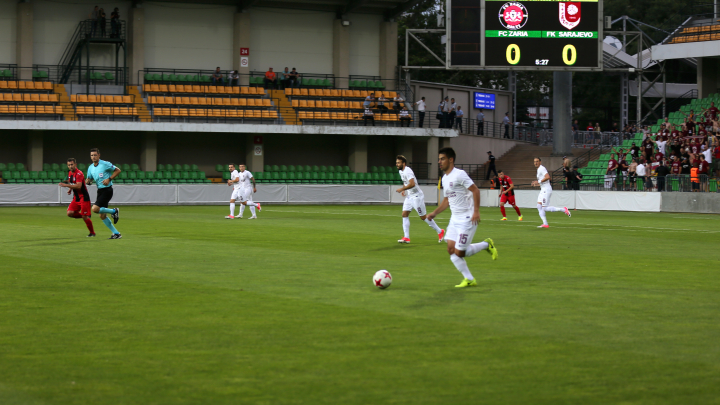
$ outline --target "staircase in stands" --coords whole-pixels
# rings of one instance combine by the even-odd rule
[[[296,115],[290,101],[285,94],[284,90],[269,90],[269,94],[270,98],[277,101],[276,107],[278,110],[278,114],[283,121],[284,121],[286,125],[301,125]]]
[[[72,106],[71,102],[64,85],[62,84],[54,84],[54,92],[59,95],[59,102],[62,107],[63,105],[63,116],[66,121],[76,121],[77,119],[74,108]]]
[[[133,96],[134,101],[134,105],[137,109],[141,122],[151,122],[152,120],[151,116],[143,97],[139,90],[139,86],[127,86],[128,94]]]

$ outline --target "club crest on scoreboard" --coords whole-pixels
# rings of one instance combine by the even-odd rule
[[[559,2],[559,20],[562,25],[569,30],[571,30],[577,26],[580,22],[581,16],[581,2]]]
[[[528,12],[526,7],[522,4],[518,2],[507,2],[501,6],[498,16],[501,24],[506,30],[518,30],[523,28],[526,24],[528,20]]]

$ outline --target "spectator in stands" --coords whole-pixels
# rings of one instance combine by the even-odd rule
[[[401,111],[400,109],[399,119],[401,124],[401,127],[403,127],[405,122],[407,122],[407,126],[409,127],[411,122],[411,118],[408,109],[407,111],[407,107],[403,106]]]
[[[563,158],[562,170],[563,172],[564,183],[562,184],[562,188],[563,190],[567,190],[571,189],[570,176],[570,174],[572,170],[571,165],[571,161],[565,155]]]
[[[264,87],[267,88],[269,83],[271,85],[273,89],[277,88],[277,77],[275,73],[274,74],[273,69],[271,66],[265,74],[264,81]]]
[[[93,10],[90,14],[91,26],[91,32],[90,36],[92,37],[96,35],[95,34],[97,29],[98,20],[99,16],[99,7],[95,6]]]
[[[106,15],[103,8],[99,8],[98,19],[98,23],[100,27],[101,36],[100,34],[100,36],[104,38],[106,34]]]
[[[426,105],[425,101],[425,97],[422,97],[421,100],[415,103],[417,107],[419,123],[419,128],[423,128],[425,113]]]
[[[696,162],[691,165],[690,174],[691,184],[691,188],[692,192],[699,192],[700,190],[699,172],[698,163]]]
[[[282,88],[283,89],[288,88],[290,85],[290,75],[289,68],[285,67],[283,72],[280,73],[280,81]]]
[[[629,152],[631,156],[631,158],[636,159],[640,158],[639,157],[640,152],[640,148],[636,146],[635,142],[633,142],[631,147],[629,150]]]
[[[453,128],[455,123],[455,119],[457,110],[457,105],[454,98],[450,98],[450,109],[448,117],[448,128]]]
[[[636,170],[638,182],[639,180],[644,187],[646,185],[646,181],[647,169],[644,160],[640,160],[640,161],[637,166]]]
[[[449,128],[451,127],[449,123],[449,114],[451,110],[451,103],[450,105],[449,97],[446,96],[442,104],[442,124],[441,128]]]
[[[368,125],[367,124],[367,120],[372,121],[372,126],[375,126],[374,121],[374,114],[372,110],[368,107],[366,107],[363,116],[364,126]]]
[[[643,140],[642,145],[642,150],[644,157],[644,159],[648,162],[652,160],[652,158],[654,147],[652,139],[648,137]]]
[[[288,76],[289,76],[290,83],[291,87],[299,87],[299,73],[297,72],[295,67],[293,67],[291,71]]]
[[[626,186],[626,180],[628,176],[629,165],[625,159],[625,155],[622,149],[620,149],[620,153],[618,155],[617,181],[616,186],[616,190],[623,190],[627,191]]]
[[[239,85],[239,72],[234,70],[230,72],[229,77],[229,82],[230,86],[235,86]]]
[[[610,159],[608,163],[608,167],[606,171],[604,182],[604,188],[611,189],[615,181],[616,174],[618,167],[618,161],[614,159],[616,158],[614,153],[610,155]]]
[[[212,73],[211,79],[214,86],[215,85],[219,82],[219,83],[224,84],[224,80],[223,75],[220,70],[220,67],[216,67],[216,71]]]
[[[628,183],[630,187],[631,190],[635,191],[636,190],[635,183],[636,185],[637,173],[637,168],[638,164],[637,162],[638,158],[632,158],[631,162],[628,168]]]
[[[482,109],[481,108],[476,116],[477,124],[477,135],[482,136],[484,135],[484,114]]]
[[[443,114],[444,104],[444,100],[441,100],[438,106],[438,110],[435,118],[439,120],[439,124],[438,128],[443,128],[444,126]]]
[[[497,172],[495,166],[495,161],[496,159],[490,150],[487,152],[488,156],[488,160],[486,163],[488,167],[486,176],[486,180],[490,178],[490,176],[491,170],[497,177]]]
[[[587,128],[586,126],[586,131],[590,132],[594,131],[594,127],[592,123],[590,122],[589,121]]]
[[[579,190],[580,188],[580,183],[583,179],[582,175],[578,172],[578,166],[574,165],[571,172],[570,172],[568,177],[569,181],[570,187],[573,190]]]
[[[388,109],[384,104],[384,102],[388,100],[385,98],[381,92],[380,91],[379,95],[376,100],[376,108],[383,114],[388,111]]]
[[[670,174],[670,170],[665,163],[664,159],[659,162],[659,166],[656,170],[657,178],[657,192],[665,191],[665,182],[666,176]]]
[[[120,25],[119,14],[119,10],[116,6],[111,14],[111,38],[119,38],[120,36]]]
[[[404,100],[399,94],[395,94],[397,95],[393,98],[393,108],[396,112],[396,113],[401,110],[403,106],[404,105],[400,104],[404,102]]]
[[[455,119],[456,129],[458,129],[462,134],[462,121],[464,116],[464,112],[462,111],[461,106],[458,106],[456,112]]]
[[[701,180],[706,180],[709,172],[709,166],[710,166],[709,162],[705,159],[705,155],[700,154],[699,158],[700,160],[698,164],[698,175],[706,177],[700,177]],[[701,181],[701,191],[706,192],[707,181]]]
[[[579,137],[579,127],[578,122],[576,119],[572,124],[573,139],[576,144],[581,143]]]
[[[374,96],[374,92],[371,92],[365,99],[363,106],[366,110],[371,108],[371,104],[373,103],[375,99]]]
[[[503,118],[503,124],[505,129],[504,138],[510,138],[509,132],[510,126],[509,112],[506,112],[504,117]]]

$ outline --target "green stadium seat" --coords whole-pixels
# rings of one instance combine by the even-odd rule
[[[85,171],[87,169],[87,165],[84,163],[78,163],[77,165],[78,169],[81,169],[79,170]]]
[[[343,172],[350,173],[351,171],[349,167],[350,166],[344,166],[343,168]]]
[[[328,166],[327,171],[330,173],[335,173],[335,167],[333,166]]]
[[[286,165],[280,165],[279,169],[281,169],[278,171],[283,172],[287,172],[288,170],[288,169]]]
[[[322,171],[318,173],[318,184],[324,184],[328,183],[327,172]]]
[[[255,177],[256,183],[262,183],[263,181],[263,172],[257,172],[253,174],[254,179]]]
[[[47,163],[44,163],[43,166],[43,171],[47,171],[51,170],[51,165]],[[0,170],[4,170],[4,168],[0,167]],[[3,164],[2,164],[3,166],[5,165]]]
[[[200,171],[197,173],[198,179],[199,181],[203,183],[211,183],[210,179],[208,179],[204,171]]]
[[[272,172],[278,172],[280,171],[280,167],[277,165],[272,165]]]
[[[17,170],[16,168],[16,164],[12,163],[8,163],[7,166],[7,170],[12,171]]]
[[[165,165],[161,164],[158,164],[156,168],[157,171],[164,171],[165,169]]]
[[[319,182],[319,175],[318,171],[314,171],[310,173],[312,174],[311,175],[309,183],[312,184],[318,184]]]
[[[372,166],[371,169],[371,173],[377,173],[378,171],[378,167],[376,166]]]
[[[329,172],[327,173],[326,174],[326,181],[327,183],[332,184],[336,183],[335,178],[335,173],[333,172]]]
[[[349,184],[350,182],[349,175],[347,172],[343,172],[342,174],[341,172],[340,183],[343,184]]]
[[[136,164],[131,164],[130,169],[130,170],[135,171],[139,171],[140,169],[138,165]]]
[[[296,173],[291,171],[287,173],[286,183],[296,183]]]
[[[357,174],[353,172],[349,173],[348,174],[348,184],[356,184],[357,178]]]
[[[288,165],[288,172],[294,172],[296,171],[296,167],[293,165]]]
[[[144,183],[145,180],[147,180],[146,175],[146,173],[142,171],[137,171],[136,173],[135,171],[137,183]]]
[[[319,172],[320,170],[319,166],[315,165],[313,167],[312,165],[312,170],[310,171],[315,172]]]
[[[135,179],[136,180],[138,178],[137,176],[137,172],[131,171],[128,173],[127,179],[129,180],[133,180],[133,184]]]
[[[265,165],[264,167],[264,171],[267,172],[272,172],[272,167],[269,165]]]
[[[21,171],[26,171],[25,165],[22,163],[17,163],[16,166],[16,170]]]
[[[328,170],[327,171],[327,166],[321,165],[319,169],[320,169],[320,172],[322,172],[326,173]]]

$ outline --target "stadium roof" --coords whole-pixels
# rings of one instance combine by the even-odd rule
[[[420,2],[420,0],[305,0],[301,1],[281,0],[211,0],[200,2],[196,0],[153,0],[153,2],[164,2],[196,4],[236,6],[239,12],[255,7],[322,11],[335,12],[339,17],[349,13],[382,14],[386,20],[394,19]],[[143,1],[135,1],[136,5]]]

